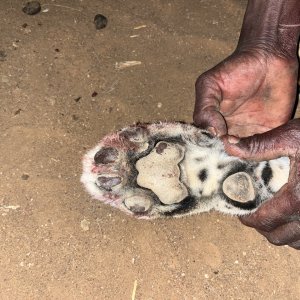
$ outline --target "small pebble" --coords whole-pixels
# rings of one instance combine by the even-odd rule
[[[88,220],[84,219],[80,222],[81,229],[84,231],[88,231],[89,229],[90,222]]]
[[[21,113],[22,109],[19,108],[19,109],[14,112],[14,115],[17,115]]]
[[[31,1],[26,3],[22,10],[23,12],[29,15],[34,15],[40,12],[41,10],[41,6],[39,2],[37,1]]]
[[[95,91],[94,91],[91,96],[94,97],[95,97],[99,94]]]
[[[94,23],[97,30],[99,30],[105,28],[107,25],[108,20],[107,19],[104,15],[100,14],[97,14],[94,19]]]
[[[81,98],[81,96],[78,97],[74,99],[75,102],[79,102]]]
[[[157,105],[158,108],[161,108],[162,107],[162,103],[159,102]]]
[[[28,180],[29,179],[29,175],[27,174],[23,174],[21,177],[22,180]]]
[[[0,61],[5,61],[7,55],[5,51],[1,50],[0,51]]]
[[[31,29],[29,28],[25,28],[24,31],[25,34],[27,34],[31,33]]]

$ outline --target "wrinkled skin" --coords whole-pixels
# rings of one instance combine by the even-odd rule
[[[273,243],[279,245],[287,244],[295,248],[300,249],[299,198],[299,156],[296,149],[299,145],[299,120],[277,129],[272,129],[286,123],[291,117],[295,102],[298,69],[297,50],[300,33],[300,9],[299,0],[249,0],[247,6],[236,51],[229,57],[219,64],[199,77],[196,83],[196,100],[194,114],[194,121],[196,125],[207,129],[213,134],[227,138],[231,135],[237,137],[246,137],[272,130],[268,133],[243,140],[235,146],[234,150],[228,145],[227,152],[258,160],[270,155],[268,158],[290,155],[291,160],[291,167],[289,182],[270,201],[266,203],[252,215],[241,219],[244,224],[255,228]],[[238,145],[246,147],[246,149],[238,151]]]
[[[210,130],[213,134],[224,137],[226,149],[229,154],[256,161],[270,159],[282,156],[291,156],[291,168],[289,182],[269,201],[261,206],[254,214],[240,218],[243,224],[254,228],[263,235],[272,243],[276,245],[288,245],[296,249],[300,249],[300,155],[296,153],[300,147],[300,127],[299,120],[293,121],[276,129],[290,119],[295,104],[296,94],[298,63],[296,59],[268,53],[261,49],[246,51],[238,50],[228,58],[212,69],[201,75],[196,82],[196,101],[194,115],[194,121],[196,125]],[[231,136],[242,137],[247,137],[233,146],[228,143],[228,139],[238,141]],[[248,137],[259,132],[263,134]]]
[[[258,49],[236,50],[235,53],[213,68],[200,76],[196,83],[196,100],[194,114],[194,120],[195,124],[202,128],[208,128],[213,133],[219,136],[222,136],[227,134],[242,137],[264,132],[283,124],[288,121],[291,117],[296,97],[298,63],[296,58],[286,57],[279,54],[271,54],[270,50]]]
[[[254,213],[240,218],[243,224],[254,228],[268,239],[268,241],[276,245],[288,245],[296,249],[300,249],[300,119],[295,119],[286,124],[265,133],[234,141],[234,144],[229,143],[230,138],[227,136],[223,138],[226,151],[230,154],[246,159],[256,161],[274,159],[285,155],[290,157],[291,163],[291,168],[288,183],[281,188],[280,191],[275,194],[273,198],[265,203]]]

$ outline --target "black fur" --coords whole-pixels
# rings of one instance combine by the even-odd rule
[[[262,178],[263,180],[265,185],[267,186],[272,178],[273,176],[273,172],[271,168],[269,163],[267,162],[262,172]]]
[[[182,214],[187,213],[197,207],[197,200],[196,198],[191,196],[187,196],[186,198],[176,205],[179,205],[173,210],[168,212],[164,212],[163,215],[168,216],[178,215]]]
[[[198,176],[201,182],[203,182],[207,179],[208,175],[208,173],[207,169],[202,169],[199,174]]]
[[[214,137],[213,135],[205,131],[201,131],[201,133],[211,139],[215,138]]]

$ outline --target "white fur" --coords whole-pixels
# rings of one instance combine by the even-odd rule
[[[160,136],[162,140],[173,137],[181,137],[184,143],[185,153],[184,158],[179,164],[181,172],[181,181],[189,190],[191,195],[197,199],[197,204],[192,210],[174,215],[175,217],[209,211],[213,209],[226,213],[237,215],[247,214],[255,210],[250,211],[233,205],[227,201],[226,197],[219,194],[220,189],[225,172],[229,172],[233,167],[234,163],[241,162],[238,158],[229,156],[225,153],[222,142],[218,139],[209,137],[201,132],[201,130],[193,126],[179,123],[155,123],[140,128],[146,128],[145,132],[140,133],[125,140],[119,136],[120,132],[111,136],[107,136],[95,147],[86,154],[83,159],[83,172],[81,180],[89,193],[95,198],[118,208],[130,214],[134,214],[124,203],[125,198],[136,193],[137,187],[132,187],[127,184],[128,170],[130,170],[130,164],[127,157],[127,149],[134,147],[136,153],[141,153],[147,149],[149,140],[153,136]],[[286,156],[269,162],[272,172],[272,176],[268,185],[264,187],[262,175],[266,162],[262,162],[257,165],[253,173],[254,187],[262,198],[264,200],[268,199],[276,192],[287,182],[289,174],[289,160]],[[101,167],[101,173],[94,169],[100,166],[95,164],[94,159],[95,154],[103,147],[114,147],[118,150],[119,156],[115,162]],[[137,217],[144,218],[162,217],[164,213],[171,212],[175,209],[180,207],[181,203],[175,203],[168,205],[164,205],[154,202],[151,210],[147,214]],[[99,185],[97,181],[99,175],[104,176],[118,176],[122,177],[122,182],[116,186],[114,186],[110,192],[104,191]],[[199,178],[199,174],[203,168],[207,170],[207,179],[202,182]],[[149,191],[138,188],[139,194],[145,193],[149,198]],[[136,127],[122,129],[122,132],[129,130],[134,131]],[[170,187],[166,186],[166,193],[171,193]],[[219,164],[224,167],[218,168]]]

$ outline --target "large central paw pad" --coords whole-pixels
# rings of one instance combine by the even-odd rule
[[[138,184],[143,187],[152,190],[163,204],[172,204],[180,202],[189,195],[187,189],[180,181],[180,169],[178,165],[182,160],[184,156],[184,147],[178,144],[163,142],[159,142],[148,156],[144,157],[137,161],[136,166],[139,173],[137,179]]]

